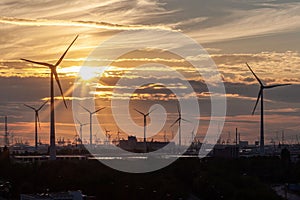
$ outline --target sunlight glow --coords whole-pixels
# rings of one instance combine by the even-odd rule
[[[80,69],[79,73],[80,77],[84,80],[89,80],[94,78],[98,76],[105,71],[106,67],[94,67],[86,66],[82,66]]]
[[[76,76],[79,72],[81,67],[79,66],[72,66],[68,67],[60,68],[57,69],[58,73],[64,74],[66,76]]]

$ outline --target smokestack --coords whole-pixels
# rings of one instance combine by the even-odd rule
[[[5,116],[5,142],[4,140],[5,144],[4,145],[8,147],[9,146],[8,133],[8,127],[7,116]]]
[[[282,130],[282,143],[283,145],[285,141],[284,130]]]
[[[8,131],[7,124],[7,116],[5,116],[5,136],[6,136]]]
[[[236,145],[238,145],[238,129],[236,127]]]

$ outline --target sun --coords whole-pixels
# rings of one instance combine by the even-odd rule
[[[102,66],[98,67],[94,66],[69,66],[71,67],[58,68],[58,72],[63,74],[66,76],[78,77],[79,78],[85,81],[88,81],[94,78],[100,77],[103,76],[104,72],[107,70],[111,69],[111,66]]]
[[[101,76],[101,75],[104,71],[105,68],[103,67],[96,67],[86,66],[82,66],[79,71],[79,75],[81,79],[86,81],[97,77]]]

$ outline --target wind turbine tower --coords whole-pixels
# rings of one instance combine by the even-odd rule
[[[121,133],[119,129],[118,128],[117,134],[117,138],[119,143],[120,143],[120,133]]]
[[[106,129],[105,127],[105,134],[106,136],[105,143],[107,146],[110,142],[110,138],[112,136],[109,134],[111,131]]]
[[[192,145],[195,141],[195,127],[194,127],[191,133],[191,143]]]

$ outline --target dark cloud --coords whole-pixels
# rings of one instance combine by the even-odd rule
[[[243,78],[242,81],[247,82],[252,82],[256,80],[255,78],[247,77],[245,78]]]

